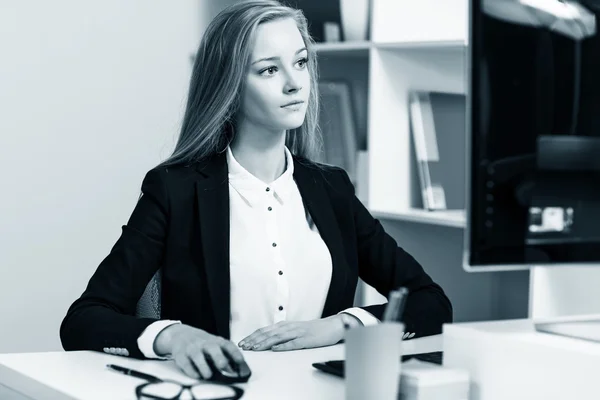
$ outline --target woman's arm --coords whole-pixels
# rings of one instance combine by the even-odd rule
[[[415,332],[415,337],[424,336],[441,333],[443,323],[452,322],[452,305],[442,288],[432,280],[422,267],[412,256],[402,249],[390,235],[386,233],[378,220],[374,218],[354,194],[354,187],[345,171],[340,170],[352,198],[352,208],[354,212],[354,222],[356,230],[360,278],[387,298],[391,290],[404,286],[409,290],[403,317],[406,332]],[[378,318],[382,318],[385,304],[361,307]]]
[[[136,305],[147,284],[161,264],[167,231],[167,219],[168,201],[164,181],[159,170],[151,170],[146,175],[142,184],[142,194],[136,205],[128,222],[122,229],[121,235],[107,257],[101,262],[80,298],[71,305],[60,327],[60,336],[64,350],[92,350],[101,351],[105,348],[125,348],[130,355],[137,358],[144,358],[137,344],[137,339],[147,326],[157,320],[148,318],[141,319],[134,316]]]

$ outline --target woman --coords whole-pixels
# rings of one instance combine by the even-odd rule
[[[452,321],[452,307],[447,297],[410,255],[403,251],[357,199],[347,174],[342,169],[311,162],[319,148],[317,121],[318,100],[315,53],[302,11],[286,7],[275,1],[243,1],[221,12],[210,24],[201,42],[192,76],[187,107],[179,140],[171,157],[147,173],[142,184],[142,194],[120,238],[93,275],[84,293],[70,308],[59,331],[65,350],[122,348],[120,354],[141,358],[172,357],[183,371],[191,377],[211,378],[210,362],[220,369],[245,363],[241,350],[287,350],[332,345],[342,340],[345,327],[378,323],[385,305],[352,308],[358,276],[384,294],[402,285],[410,290],[404,316],[406,330],[421,336],[439,333],[443,323]],[[151,277],[162,268],[162,320],[134,317],[136,304]]]

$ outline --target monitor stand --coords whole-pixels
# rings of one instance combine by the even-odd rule
[[[571,321],[566,317],[589,316],[596,314],[600,320],[600,291],[598,291],[598,282],[600,282],[600,263],[588,265],[573,264],[558,266],[531,266],[530,271],[529,307],[528,317],[534,321],[563,322]]]
[[[571,264],[558,267],[532,266],[530,270],[529,317],[533,321],[536,331],[568,337],[591,341],[600,342],[600,293],[597,289],[597,284],[600,280],[600,264],[584,265]]]

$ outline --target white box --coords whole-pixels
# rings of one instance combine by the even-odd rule
[[[468,400],[469,392],[469,375],[467,371],[463,369],[452,368],[414,359],[402,363],[399,396],[399,400],[436,400],[440,399],[449,400]]]

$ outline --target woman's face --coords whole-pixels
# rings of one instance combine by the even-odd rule
[[[256,34],[256,39],[247,72],[244,92],[240,112],[242,118],[254,125],[260,126],[272,131],[279,132],[301,126],[304,120],[310,91],[310,79],[307,61],[307,51],[303,40],[294,20],[290,18],[284,18],[259,25]],[[294,105],[286,105],[292,102],[301,102]]]

